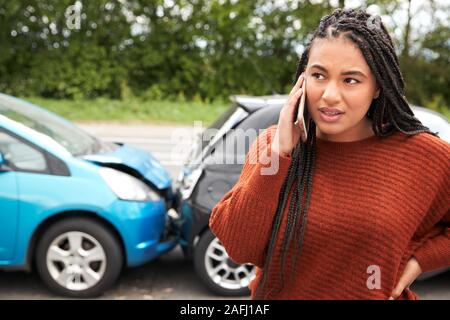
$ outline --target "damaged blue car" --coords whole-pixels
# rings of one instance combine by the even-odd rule
[[[123,268],[141,265],[177,246],[176,236],[171,231],[171,220],[168,214],[174,200],[171,176],[151,154],[127,144],[104,142],[89,134],[68,121],[37,106],[0,93],[0,268],[29,270],[35,267],[44,283],[55,292],[70,297],[90,297],[99,295],[114,284]]]

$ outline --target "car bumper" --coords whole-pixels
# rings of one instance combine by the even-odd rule
[[[107,212],[114,212],[116,217],[115,224],[122,237],[124,245],[127,266],[131,267],[141,265],[174,248],[179,243],[176,235],[167,232],[171,223],[164,200],[153,202],[139,202],[125,201],[117,200]]]
[[[194,242],[196,237],[208,228],[209,216],[210,210],[197,206],[194,201],[190,198],[182,200],[181,194],[177,193],[178,201],[176,209],[180,218],[176,223],[179,234],[179,242],[185,256],[189,258],[193,256]]]

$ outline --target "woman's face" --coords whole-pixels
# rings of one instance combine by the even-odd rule
[[[305,71],[306,79],[306,97],[309,112],[317,126],[316,134],[320,139],[343,142],[360,140],[373,135],[371,120],[366,115],[373,99],[377,97],[379,93],[376,81],[360,49],[351,41],[342,37],[327,39],[315,39],[312,45],[307,66]],[[336,116],[324,113],[325,108],[336,108],[341,114]]]

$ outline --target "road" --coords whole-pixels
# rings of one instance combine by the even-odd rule
[[[209,293],[205,287],[200,283],[195,273],[192,262],[184,259],[180,249],[176,249],[141,267],[125,270],[115,287],[104,294],[100,299],[216,299],[221,298]],[[185,126],[170,126],[148,125],[90,124],[84,123],[79,126],[107,141],[119,141],[133,144],[151,152],[168,170],[175,181],[183,162],[173,157],[175,143],[179,147],[189,143],[179,137],[185,137],[193,132],[194,128]],[[35,273],[0,271],[0,299],[61,299],[47,290]],[[450,271],[427,280],[417,281],[410,287],[423,299],[441,299],[450,300]]]

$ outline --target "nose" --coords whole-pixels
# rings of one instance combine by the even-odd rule
[[[329,81],[326,86],[323,93],[322,97],[326,104],[331,106],[336,104],[340,102],[340,94],[338,86],[333,82],[335,81]]]

